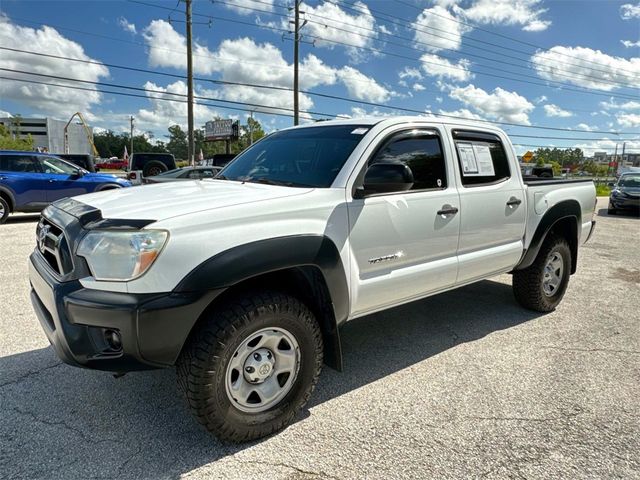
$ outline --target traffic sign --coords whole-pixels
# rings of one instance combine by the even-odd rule
[[[527,151],[522,157],[523,161],[527,163],[531,161],[534,155],[531,151]]]

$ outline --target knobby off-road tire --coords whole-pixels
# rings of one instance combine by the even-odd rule
[[[167,171],[168,171],[168,167],[163,163],[159,161],[150,161],[144,165],[143,170],[143,174],[145,177],[154,176],[158,175]]]
[[[567,241],[563,238],[550,234],[545,240],[533,264],[524,270],[515,271],[513,275],[513,290],[516,300],[525,308],[540,312],[552,312],[560,302],[566,291],[571,271],[571,251]],[[560,278],[558,282],[558,273]]]
[[[192,337],[178,360],[177,367],[178,382],[196,419],[208,430],[224,441],[242,442],[267,436],[283,428],[290,423],[307,402],[318,380],[323,360],[322,337],[317,321],[311,311],[299,300],[286,294],[274,292],[259,292],[236,298],[210,313]],[[287,377],[288,389],[282,388],[283,398],[274,398],[275,403],[260,411],[260,405],[256,405],[258,411],[251,411],[252,405],[234,398],[229,385],[235,375],[236,381],[247,381],[248,388],[253,388],[253,384],[244,377],[238,379],[238,371],[259,371],[264,364],[254,363],[254,358],[276,358],[272,370],[277,382],[282,374],[277,374],[279,349],[288,346],[290,350],[297,351],[297,363],[291,377]],[[247,350],[263,344],[262,334],[283,338],[276,348],[270,343],[273,357],[263,349],[250,351],[247,356]],[[234,365],[244,365],[234,370]]]

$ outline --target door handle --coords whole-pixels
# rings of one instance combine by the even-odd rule
[[[0,176],[0,180],[6,180],[7,178],[8,177],[2,176]]]
[[[454,215],[458,212],[458,208],[452,206],[448,204],[446,204],[442,206],[442,207],[436,214],[444,216],[449,215]]]
[[[57,181],[54,179],[49,179],[48,181],[49,183],[53,183]]]
[[[518,198],[514,197],[512,197],[507,201],[506,205],[510,207],[516,206],[521,204],[522,202],[522,200]]]

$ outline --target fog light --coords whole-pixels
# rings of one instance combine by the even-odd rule
[[[106,342],[112,350],[116,351],[120,351],[122,348],[122,343],[120,333],[114,330],[105,330],[104,334]]]

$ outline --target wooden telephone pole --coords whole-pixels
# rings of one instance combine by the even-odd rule
[[[299,9],[301,0],[295,0],[294,17],[294,76],[293,83],[294,97],[293,101],[294,105],[294,125],[299,125],[299,63],[300,23],[300,9]]]
[[[192,0],[185,0],[186,6],[186,25],[187,47],[187,54],[188,100],[188,161],[190,165],[195,166],[194,126],[193,97],[193,69],[192,46]]]

